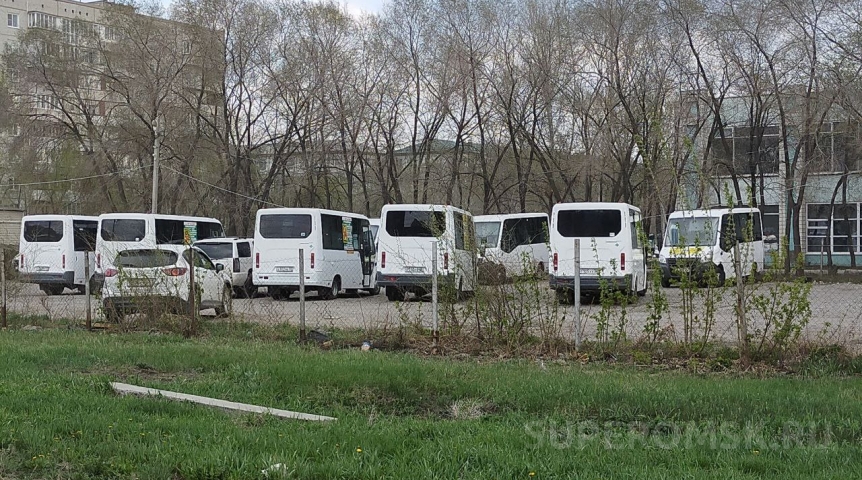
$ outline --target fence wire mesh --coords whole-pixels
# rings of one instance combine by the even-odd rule
[[[767,271],[762,278],[738,283],[729,280],[724,286],[675,285],[665,289],[655,271],[657,263],[650,264],[650,287],[645,295],[602,295],[582,297],[579,307],[583,342],[610,349],[628,342],[671,342],[695,348],[710,342],[740,345],[740,317],[745,316],[747,337],[752,348],[782,348],[795,341],[842,345],[853,351],[857,351],[861,311],[856,300],[862,295],[862,276],[853,270],[831,275],[812,269],[803,277],[786,276],[779,270]],[[479,282],[473,294],[460,296],[441,284],[438,308],[442,349],[449,343],[476,341],[514,347],[529,345],[575,345],[575,305],[553,293],[544,274]],[[353,332],[353,338],[380,339],[399,335],[421,340],[430,348],[434,327],[431,297],[409,295],[402,300],[392,301],[382,292],[363,289],[360,270],[355,281],[344,279],[333,299],[330,286],[318,285],[307,277],[304,326],[310,338],[325,341],[340,332]],[[6,296],[4,305],[10,326],[39,325],[85,325],[88,301],[84,293],[66,288],[59,294],[46,293],[36,284],[23,282],[14,265],[15,256],[7,250],[3,264]],[[237,291],[226,315],[218,316],[213,308],[203,309],[197,318],[200,322],[299,327],[302,322],[299,294],[261,286],[250,296]],[[97,290],[90,298],[90,313],[96,325],[107,323],[102,298]],[[126,328],[159,328],[148,323],[145,317],[153,312],[124,317]]]

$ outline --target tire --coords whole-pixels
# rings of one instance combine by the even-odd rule
[[[257,287],[253,284],[252,275],[253,273],[249,272],[247,278],[242,287],[243,295],[244,293],[245,298],[253,298],[257,292]]]
[[[40,288],[45,294],[49,296],[56,295],[61,295],[65,289],[65,285],[47,284],[40,284]]]
[[[285,300],[290,296],[285,287],[270,287],[271,291],[270,296],[275,301]]]
[[[222,318],[230,317],[232,314],[232,288],[226,284],[222,289],[221,306],[215,308],[215,312],[217,317]]]
[[[761,282],[763,278],[763,274],[762,270],[759,269],[759,265],[756,263],[754,263],[754,271],[755,273],[753,274],[751,279],[752,283],[756,283]]]
[[[574,296],[574,291],[567,289],[560,289],[556,291],[556,296],[559,303],[563,305],[573,305],[575,301]]]
[[[106,302],[103,306],[106,319],[107,323],[120,323],[124,318],[124,313],[116,308],[112,303]]]
[[[340,277],[334,277],[331,287],[325,287],[319,290],[319,294],[322,299],[327,300],[332,300],[337,298],[341,288]]]
[[[459,281],[459,283],[456,292],[456,301],[462,301],[466,299],[466,293],[463,289],[463,276]]]
[[[381,292],[381,288],[380,286],[376,286],[373,288],[365,290],[372,296],[376,296],[380,294]]]
[[[670,278],[663,275],[661,279],[661,286],[664,288],[670,288],[671,286],[670,282]]]
[[[405,297],[404,292],[397,287],[393,286],[386,286],[386,295],[387,299],[391,302],[398,301],[404,301]]]
[[[95,295],[97,296],[101,294],[102,286],[102,284],[100,284],[93,279],[91,277],[90,284],[90,291],[91,295]]]

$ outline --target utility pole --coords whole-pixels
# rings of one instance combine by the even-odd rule
[[[159,174],[159,166],[161,142],[161,127],[158,113],[153,120],[154,138],[153,165],[152,195],[151,212],[156,215],[158,207]]]

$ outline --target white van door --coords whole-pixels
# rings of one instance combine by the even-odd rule
[[[580,251],[581,275],[591,277],[618,277],[629,271],[623,272],[621,268],[622,254],[629,246],[631,240],[628,230],[629,216],[628,212],[617,208],[611,209],[594,209],[562,210],[558,211],[557,228],[566,241],[573,242],[575,238],[580,238]],[[564,246],[565,250],[572,251],[573,247]]]
[[[720,238],[723,250],[730,252],[730,265],[725,267],[725,274],[727,278],[734,278],[737,274],[734,266],[735,256],[738,250],[740,266],[739,275],[745,277],[751,274],[752,270],[756,266],[759,272],[763,267],[763,249],[762,232],[758,214],[750,212],[735,213],[723,215],[721,223],[722,227]]]
[[[470,215],[455,211],[452,216],[453,218],[453,231],[452,245],[453,249],[454,265],[450,265],[450,269],[454,267],[456,274],[456,288],[459,287],[463,291],[474,291],[475,262],[476,258],[472,247],[474,243],[475,233],[473,220]]]
[[[634,210],[630,210],[630,221],[629,226],[631,241],[631,270],[629,271],[628,260],[626,267],[626,273],[632,274],[632,291],[640,293],[647,289],[647,284],[646,255],[643,241],[640,234],[641,230],[641,217],[640,213]]]
[[[315,240],[322,238],[320,231],[321,227],[312,214],[308,213],[277,213],[261,215],[258,227],[261,239],[255,243],[255,262],[259,261],[259,265],[256,269],[259,275],[269,275],[282,276],[286,279],[293,279],[298,285],[299,263],[298,255],[300,249],[304,249],[306,271],[311,268],[310,256],[314,249]]]
[[[196,251],[194,258],[194,268],[195,282],[198,282],[197,289],[201,294],[201,301],[209,303],[218,302],[221,300],[221,295],[224,282],[220,274],[216,271],[215,266],[210,259]],[[189,256],[190,250],[186,250],[183,255],[186,261],[189,262]]]
[[[95,257],[96,237],[98,233],[98,220],[72,220],[73,244],[73,263],[71,267],[74,271],[74,283],[80,286],[84,285],[90,279],[86,277],[86,272],[89,271],[90,276],[94,275],[95,261]],[[88,261],[89,265],[85,265]]]
[[[71,244],[70,222],[64,222],[62,218],[52,219],[25,220],[23,226],[22,241],[20,247],[21,261],[20,268],[22,273],[35,274],[52,274],[61,275],[66,272],[65,263],[73,259],[65,259],[64,251],[66,244]]]
[[[391,210],[386,213],[386,217],[383,222],[387,239],[386,245],[380,245],[381,252],[386,254],[385,267],[387,273],[414,275],[430,275],[432,271],[431,242],[442,237],[446,229],[446,212],[428,210],[411,211],[399,210]],[[443,256],[445,247],[441,243],[439,256]]]

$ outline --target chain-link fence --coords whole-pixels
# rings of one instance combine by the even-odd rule
[[[296,326],[300,335],[324,340],[339,332],[353,332],[351,338],[365,338],[371,341],[407,337],[430,348],[439,331],[441,347],[463,342],[518,348],[529,346],[574,346],[576,339],[611,350],[624,344],[672,342],[695,351],[709,343],[740,345],[742,337],[753,351],[781,349],[800,341],[821,344],[839,344],[856,351],[861,310],[856,302],[862,294],[862,275],[853,269],[830,275],[817,270],[806,270],[804,276],[788,275],[778,267],[741,281],[729,280],[722,284],[684,279],[664,288],[657,260],[650,260],[648,289],[644,296],[609,290],[583,295],[580,302],[568,301],[550,289],[547,276],[539,274],[485,281],[481,277],[474,291],[459,295],[448,282],[440,282],[435,303],[433,288],[394,300],[375,288],[356,261],[355,278],[341,278],[336,282],[320,283],[300,259],[311,261],[307,253],[294,259],[298,271],[284,273],[304,280],[306,293],[300,296],[299,289],[260,285],[253,295],[234,294],[223,312],[207,307],[207,293],[199,292],[200,312],[192,318],[199,322]],[[61,293],[23,280],[15,267],[16,253],[6,248],[2,264],[4,324],[17,325],[87,325],[88,312],[94,324],[110,324],[104,307],[106,296],[95,289],[90,295],[65,287]],[[121,323],[130,328],[158,328],[158,322],[148,325],[147,318],[168,314],[176,323],[189,316],[187,309],[176,309],[160,312],[149,309],[123,316]],[[206,283],[198,270],[197,284]]]

